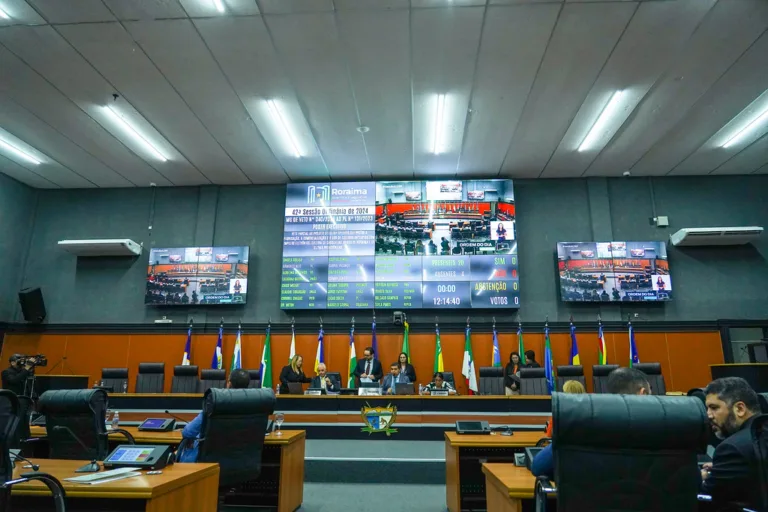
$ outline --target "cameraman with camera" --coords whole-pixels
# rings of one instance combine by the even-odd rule
[[[0,374],[2,381],[2,387],[15,393],[20,396],[24,394],[26,381],[28,377],[32,376],[31,370],[35,364],[35,360],[18,354],[14,354],[9,358],[10,366]]]

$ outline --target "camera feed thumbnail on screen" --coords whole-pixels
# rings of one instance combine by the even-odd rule
[[[557,244],[558,261],[561,295],[563,301],[609,302],[626,301],[666,301],[672,299],[672,287],[665,243],[661,242],[617,242],[561,242]]]
[[[248,282],[248,247],[189,247],[187,248],[154,248],[150,250],[145,299],[145,304],[164,305],[245,304]]]
[[[515,206],[511,180],[474,180],[476,181],[376,182],[376,254],[411,255],[452,255],[505,254],[516,253],[515,220]]]

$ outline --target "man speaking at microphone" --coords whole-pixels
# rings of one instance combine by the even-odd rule
[[[335,378],[333,378],[327,374],[326,364],[320,362],[317,369],[318,376],[312,378],[310,385],[311,388],[321,389],[327,392],[340,392],[340,385]]]

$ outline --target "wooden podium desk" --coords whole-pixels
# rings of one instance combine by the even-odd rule
[[[75,473],[75,469],[87,463],[83,461],[48,459],[36,459],[41,471],[52,475],[61,481],[66,492],[67,511],[101,510],[158,512],[171,510],[197,512],[208,512],[216,510],[218,499],[219,465],[210,463],[192,464],[177,464],[164,468],[161,475],[146,475],[95,485],[91,485],[68,482],[62,479],[83,475]],[[15,509],[31,512],[42,510],[53,510],[53,502],[48,488],[41,482],[34,481],[14,486],[12,490],[12,501]],[[22,463],[16,463],[14,473],[14,478],[32,470],[22,468]]]
[[[454,432],[445,432],[446,468],[446,502],[449,512],[459,512],[463,509],[485,509],[486,493],[486,484],[482,472],[482,465],[486,462],[497,462],[506,463],[501,465],[514,467],[514,453],[522,448],[535,446],[538,440],[545,437],[545,432],[517,431],[511,436],[504,436],[495,433],[491,435],[461,435]],[[488,510],[495,512],[489,503]],[[529,474],[527,468],[522,468]]]
[[[535,478],[526,467],[518,467],[511,464],[484,463],[481,470],[485,474],[487,510],[495,512],[522,512],[522,499],[534,499],[535,487]]]
[[[292,512],[300,506],[303,501],[304,465],[306,433],[302,430],[283,430],[283,436],[269,435],[265,437],[264,451],[262,458],[262,472],[260,478],[254,482],[265,495],[266,500],[274,504],[279,512]],[[138,427],[125,427],[124,429],[133,435],[137,444],[161,444],[178,445],[181,441],[181,431],[159,432],[138,431]],[[45,427],[31,426],[31,438],[46,438]],[[110,434],[110,444],[125,444],[125,437],[120,434]],[[41,470],[46,471],[47,466],[41,462]],[[175,464],[174,467],[183,466],[188,464]]]

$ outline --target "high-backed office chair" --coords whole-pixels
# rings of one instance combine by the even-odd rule
[[[664,378],[662,374],[660,363],[656,362],[657,363],[638,363],[633,365],[633,368],[645,373],[651,386],[651,394],[656,395],[666,395],[666,388]]]
[[[758,462],[759,481],[761,482],[760,497],[760,510],[768,510],[768,414],[763,414],[752,420],[751,428],[751,436],[754,449],[755,449]],[[759,394],[764,398],[768,393]]]
[[[580,382],[586,389],[586,384],[582,365],[564,365],[562,366],[557,366],[556,375],[556,391],[561,392],[566,381],[573,380]]]
[[[480,394],[485,395],[505,395],[504,384],[503,367],[479,367],[479,381],[478,385]]]
[[[8,449],[21,449],[23,444],[31,438],[30,429],[30,419],[33,408],[32,400],[26,396],[17,396],[17,410],[15,416],[17,423],[16,427],[5,439]],[[0,431],[2,431],[4,425],[11,421],[11,407],[7,400],[3,400],[0,404]]]
[[[267,389],[213,389],[206,391],[203,402],[203,417],[199,447],[198,462],[218,462],[220,467],[219,486],[228,488],[236,484],[255,479],[260,475],[263,446],[269,415],[274,412],[276,398],[273,392]]]
[[[201,377],[198,386],[197,393],[205,393],[208,389],[215,388],[226,388],[226,371],[217,369],[203,369],[201,372]]]
[[[548,395],[549,393],[546,377],[545,368],[520,368],[520,395]]]
[[[258,370],[247,370],[248,374],[249,374],[250,380],[248,388],[251,389],[256,389],[261,388],[261,371],[257,369]]]
[[[140,363],[139,365],[136,385],[135,390],[136,393],[162,393],[164,389],[165,363]]]
[[[103,368],[101,378],[103,387],[112,388],[112,392],[121,393],[127,389],[128,377],[128,368]]]
[[[49,457],[53,459],[102,460],[108,453],[108,447],[105,420],[107,405],[107,393],[99,389],[92,390],[58,390],[46,391],[39,398],[38,409],[46,418],[46,428],[49,445]],[[87,452],[66,429],[71,430],[74,435],[81,439],[88,448]]]
[[[341,373],[339,372],[327,372],[327,376],[333,380],[335,379],[339,384],[340,388],[343,387],[347,387],[348,382],[343,381],[341,377]]]
[[[444,381],[448,383],[456,390],[456,386],[454,378],[454,373],[451,371],[444,371],[443,374]]]
[[[635,512],[677,512],[698,510],[697,494],[700,486],[700,476],[696,470],[697,456],[706,446],[709,428],[705,408],[701,402],[687,397],[668,397],[603,394],[573,394],[557,393],[552,398],[554,428],[553,433],[553,451],[558,512],[592,512],[611,510],[631,510]],[[546,476],[536,480],[536,510],[546,510],[546,498],[552,489]]]
[[[761,409],[764,414],[768,414],[768,393],[757,393]]]
[[[12,392],[8,390],[0,390],[0,512],[11,512],[10,499],[11,487],[16,484],[36,480],[43,482],[48,488],[52,495],[56,512],[65,512],[65,492],[60,482],[51,475],[37,471],[21,473],[21,478],[14,479],[13,475],[15,463],[11,456],[8,441],[15,436],[15,432],[19,425],[22,414],[19,408],[18,397]],[[13,484],[8,484],[11,480],[15,480]]]
[[[619,368],[619,365],[611,364],[609,365],[593,365],[593,393],[608,393],[607,388],[608,375],[615,369]]]
[[[198,392],[199,379],[198,378],[199,367],[191,365],[178,365],[174,367],[174,374],[172,380],[171,393],[194,393]]]

